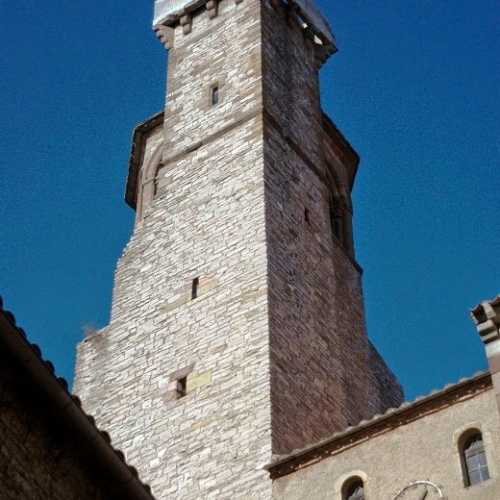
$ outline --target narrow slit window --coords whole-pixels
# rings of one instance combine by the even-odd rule
[[[309,209],[307,208],[305,208],[304,213],[304,219],[306,223],[310,225],[310,216]]]
[[[177,392],[178,398],[181,398],[187,395],[187,377],[181,377],[177,382]]]
[[[199,292],[199,284],[200,280],[198,276],[197,278],[194,279],[192,283],[192,288],[191,299],[194,300],[197,298],[198,298]]]
[[[219,87],[218,85],[214,85],[211,89],[211,100],[212,106],[216,106],[219,102],[220,96]]]

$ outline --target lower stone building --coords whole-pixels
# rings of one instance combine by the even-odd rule
[[[394,409],[306,448],[275,459],[268,468],[273,480],[273,500],[432,500],[436,499],[461,500],[498,500],[500,496],[500,418],[498,400],[500,392],[500,297],[492,301],[483,303],[472,312],[486,347],[490,366],[490,370]]]
[[[111,447],[109,435],[97,429],[92,418],[83,412],[79,400],[68,393],[66,381],[55,377],[52,364],[42,359],[40,349],[27,341],[22,330],[16,326],[14,316],[3,309],[0,298],[0,500],[153,500],[148,486],[141,483],[136,470],[125,463],[123,454]]]

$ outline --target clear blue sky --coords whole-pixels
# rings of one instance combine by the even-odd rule
[[[486,367],[484,352],[467,314],[471,306],[500,292],[499,170],[500,112],[500,6],[497,0],[321,0],[321,4],[336,32],[340,51],[322,71],[323,105],[360,153],[362,162],[355,192],[356,234],[359,261],[365,269],[365,288],[369,333],[412,397]],[[71,381],[75,346],[86,323],[102,327],[108,321],[114,265],[129,236],[134,213],[122,202],[132,127],[163,106],[166,54],[150,30],[152,2],[98,0],[76,1],[0,0],[0,92],[1,122],[0,139],[2,174],[0,178],[0,292],[20,323],[56,365],[58,372]]]

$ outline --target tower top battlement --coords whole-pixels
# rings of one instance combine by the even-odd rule
[[[322,14],[316,5],[314,0],[282,0],[295,10],[303,22],[303,27],[309,29],[316,36],[316,42],[320,45],[324,45],[329,48],[332,52],[336,52],[336,44],[335,37],[327,20]],[[154,4],[153,27],[155,29],[161,25],[171,25],[176,24],[183,15],[193,12],[208,3],[213,3],[221,0],[155,0]],[[238,3],[244,0],[234,0]]]

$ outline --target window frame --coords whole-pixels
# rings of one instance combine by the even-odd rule
[[[342,500],[366,500],[366,492],[365,483],[361,477],[357,476],[353,476],[346,480],[342,488]],[[361,487],[361,496],[358,496],[357,490]]]
[[[491,473],[488,461],[488,457],[483,434],[479,429],[470,429],[461,436],[459,449],[462,468],[462,479],[466,488],[470,488],[481,484],[491,479]],[[475,459],[483,456],[484,464],[478,463],[471,463],[471,459]],[[473,473],[479,473],[479,480],[475,480],[471,477]],[[476,449],[471,449],[476,442],[480,442]]]

